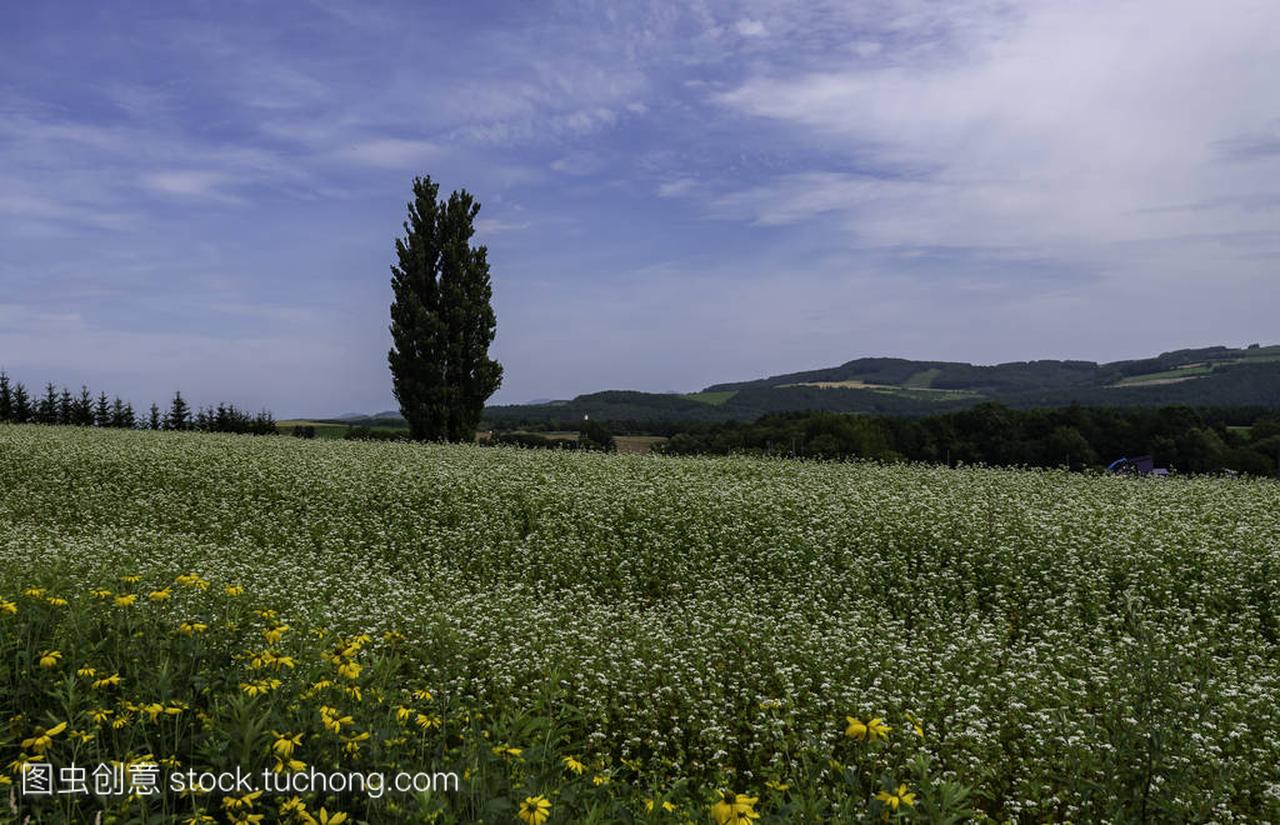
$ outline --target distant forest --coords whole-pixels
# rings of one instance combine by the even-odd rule
[[[1226,470],[1264,476],[1277,474],[1280,464],[1280,413],[1266,409],[1166,407],[1160,408],[1104,408],[1075,405],[1054,409],[1018,410],[987,402],[964,411],[923,418],[853,415],[824,412],[769,414],[752,423],[691,424],[654,449],[673,455],[740,453],[837,459],[850,457],[1009,466],[1066,467],[1077,470],[1105,467],[1118,458],[1152,454],[1157,465],[1185,473],[1212,473]]]
[[[33,396],[21,382],[13,383],[5,372],[0,372],[0,422],[109,428],[217,432],[249,434],[276,434],[277,428],[272,414],[265,410],[252,414],[226,403],[192,410],[180,392],[175,393],[167,410],[163,411],[154,402],[144,414],[137,413],[132,405],[117,396],[109,398],[104,391],[94,397],[86,385],[75,395],[64,386],[59,392],[54,383],[47,383],[41,395]]]

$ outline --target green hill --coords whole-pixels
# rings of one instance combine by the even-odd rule
[[[1016,408],[1063,406],[1074,403],[1092,406],[1160,406],[1179,403],[1195,406],[1250,406],[1280,408],[1280,345],[1242,348],[1220,346],[1167,352],[1151,358],[1103,363],[1086,361],[1036,360],[989,365],[894,358],[860,358],[838,366],[715,385],[687,395],[618,391],[598,392],[548,404],[488,406],[484,419],[493,426],[556,421],[570,423],[589,418],[614,422],[681,422],[753,420],[766,413],[807,410],[910,416],[924,416],[967,408],[991,400]]]

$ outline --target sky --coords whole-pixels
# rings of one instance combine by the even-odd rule
[[[488,246],[498,330],[491,352],[506,368],[496,404],[614,389],[676,392],[878,355],[988,363],[1043,358],[1119,360],[1190,346],[1280,341],[1280,5],[1272,0],[1187,0],[755,2],[175,2],[159,3],[20,3],[7,7],[0,31],[0,366],[30,386],[87,384],[146,406],[179,390],[197,405],[225,400],[287,418],[394,409],[387,359],[390,267],[415,174],[470,191],[482,205],[475,240]]]

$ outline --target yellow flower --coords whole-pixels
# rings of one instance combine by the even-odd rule
[[[430,691],[425,689],[414,690],[413,697],[421,701],[432,701],[432,695]]]
[[[268,644],[276,644],[280,642],[284,634],[292,628],[288,624],[283,624],[262,632]]]
[[[860,740],[864,740],[867,735],[867,726],[856,717],[850,716],[846,717],[848,724],[846,728],[845,736]]]
[[[280,814],[293,816],[306,813],[306,805],[297,795],[281,804],[279,808]]]
[[[572,755],[567,755],[562,758],[562,762],[564,763],[566,770],[575,774],[580,775],[584,773],[586,766]]]
[[[207,624],[196,622],[184,622],[179,626],[179,630],[183,635],[192,636],[196,634],[204,633],[208,628]]]
[[[516,814],[518,819],[527,825],[543,825],[550,816],[551,804],[544,795],[528,796],[521,802]]]
[[[240,683],[241,690],[251,697],[262,695],[280,687],[283,683],[278,679],[265,679],[254,682]]]
[[[363,732],[355,735],[343,737],[343,750],[348,754],[354,756],[359,754],[363,742],[368,740],[371,736],[369,732]]]
[[[111,686],[118,686],[122,681],[119,674],[115,673],[110,676],[97,679],[92,684],[93,689],[99,689]]]
[[[415,724],[420,728],[424,730],[429,730],[433,728],[440,727],[441,723],[441,718],[422,713],[418,713],[415,719]]]
[[[57,666],[58,662],[62,657],[62,653],[57,650],[47,650],[41,652],[39,659],[39,667],[46,669],[51,669]]]
[[[67,726],[67,722],[62,722],[57,725],[48,729],[38,729],[38,733],[34,736],[23,741],[22,748],[32,750],[37,754],[43,754],[46,749],[52,745],[53,741],[53,737],[63,732]]]
[[[779,792],[783,792],[789,789],[789,784],[778,780],[770,779],[765,782],[765,785],[771,789]]]
[[[664,800],[661,804],[662,810],[669,813],[672,813],[676,811],[676,806],[669,801]],[[655,801],[652,799],[646,799],[645,802],[646,813],[652,813],[655,806]]]
[[[46,599],[46,601],[49,605],[57,607],[65,607],[70,603],[64,598],[51,596]]]
[[[716,825],[748,825],[751,821],[759,818],[760,814],[754,810],[754,806],[758,801],[758,797],[753,797],[742,794],[731,795],[727,794],[711,807],[711,816]]]
[[[102,588],[97,588],[89,591],[92,597],[97,600],[104,600],[110,598],[113,594],[113,590]]]
[[[887,741],[888,735],[891,731],[891,727],[884,724],[883,719],[878,717],[870,720],[866,726],[869,741],[874,741],[878,738]]]
[[[520,748],[502,745],[491,747],[492,754],[506,757],[509,756],[518,759],[522,759],[522,749]]]
[[[224,587],[224,593],[228,596],[233,597],[237,597],[243,594],[244,590],[243,586],[237,585],[228,585]]]
[[[906,713],[906,717],[912,725],[914,733],[920,738],[924,738],[924,733],[922,725],[922,722],[910,713]]]
[[[914,806],[915,794],[908,792],[907,785],[901,783],[896,790],[896,793],[891,793],[887,791],[881,791],[877,793],[875,798],[884,804],[890,809],[895,812],[898,810],[900,805],[910,806]]]
[[[114,602],[115,605],[122,608],[131,606],[135,604],[138,598],[136,594],[129,594],[115,597]]]
[[[396,720],[402,723],[408,721],[413,715],[412,709],[403,705],[399,705],[396,710]]]
[[[111,710],[103,708],[98,708],[87,711],[90,719],[94,722],[100,724],[106,721],[113,713]]]
[[[319,825],[340,825],[348,820],[348,815],[339,811],[331,815],[322,807],[318,816],[318,820]]]
[[[88,678],[96,675],[96,669],[87,664],[77,669],[77,675],[79,676]]]
[[[28,587],[23,590],[23,596],[35,599],[40,599],[44,597],[46,592],[46,588]]]
[[[247,793],[241,797],[228,796],[223,798],[222,803],[226,809],[233,811],[243,809],[252,809],[256,800],[263,795],[261,790]]]
[[[200,814],[194,814],[183,821],[183,825],[208,825],[211,823],[215,823],[217,821],[212,817],[202,813]]]
[[[118,578],[122,583],[129,584],[135,584],[141,581],[142,576],[135,574],[131,574],[129,575],[122,576]]]
[[[9,763],[8,767],[11,773],[16,775],[24,771],[26,765],[35,762],[42,762],[46,761],[44,756],[39,754],[35,755],[20,754],[16,759]]]
[[[323,726],[328,730],[334,733],[341,733],[343,726],[349,726],[354,725],[354,719],[349,715],[341,715],[341,711],[335,708],[327,706],[322,706],[320,712]]]
[[[160,590],[151,591],[149,595],[150,600],[154,602],[162,602],[168,600],[172,594],[171,588],[167,587]]]
[[[163,704],[157,703],[150,703],[138,708],[148,716],[149,720],[153,722],[157,719],[159,715],[163,713],[165,709]]]
[[[202,578],[196,574],[184,574],[178,576],[175,580],[177,584],[184,586],[193,587],[202,590],[209,588],[210,582]]]
[[[1,599],[0,600],[0,614],[11,615],[16,614],[18,610],[17,604],[13,602]]]
[[[284,772],[291,773],[295,773],[300,772],[306,768],[306,763],[300,760],[291,758],[285,759],[277,757],[273,770],[276,774]]]
[[[273,751],[279,755],[287,757],[292,756],[296,748],[301,745],[304,734],[300,733],[295,734],[291,733],[281,733],[273,731],[276,740],[273,746]]]

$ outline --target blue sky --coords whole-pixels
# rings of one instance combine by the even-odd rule
[[[1280,341],[1280,6],[1270,0],[1006,3],[979,1],[579,3],[324,3],[33,3],[12,5],[0,30],[0,364],[18,379],[108,389],[144,406],[180,388],[198,404],[224,399],[286,415],[328,415],[393,407],[386,364],[389,267],[415,173],[473,192],[483,205],[478,240],[489,246],[499,327],[493,351],[507,371],[497,403],[609,389],[679,390],[880,355],[983,362],[1044,358],[1112,360],[1186,346]]]

